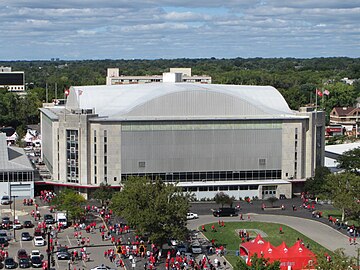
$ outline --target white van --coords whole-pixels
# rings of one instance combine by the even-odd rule
[[[56,214],[56,223],[64,228],[68,227],[67,226],[67,218],[66,213],[60,212]]]

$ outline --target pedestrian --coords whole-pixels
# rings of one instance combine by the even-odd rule
[[[281,235],[283,232],[283,230],[281,226],[280,225],[279,232]]]

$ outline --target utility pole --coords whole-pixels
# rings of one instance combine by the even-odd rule
[[[52,228],[53,227],[49,226],[47,234],[47,270],[50,270],[51,260],[51,243],[50,245],[51,233]]]
[[[48,103],[48,84],[46,81],[46,103]]]
[[[15,201],[16,203],[16,197],[18,196],[13,196],[14,200],[13,198],[13,205],[14,203],[13,208],[13,213],[14,217],[13,224],[13,228],[14,242],[16,242],[16,237],[15,232],[16,234],[15,225],[15,220],[16,210],[16,206]]]
[[[13,239],[15,243],[16,241],[16,234],[15,223],[16,217],[15,219],[16,211],[16,199],[18,196],[11,195],[10,197],[13,204]]]

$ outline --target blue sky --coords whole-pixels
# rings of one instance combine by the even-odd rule
[[[0,60],[28,60],[57,58],[64,59],[134,59],[181,58],[288,57],[296,57],[301,58],[339,56],[360,57],[360,0],[223,0],[110,0],[1,0],[0,19]]]

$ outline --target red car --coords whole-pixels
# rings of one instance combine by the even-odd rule
[[[28,254],[27,254],[26,250],[22,249],[18,250],[17,256],[19,260],[22,259],[29,258]]]

